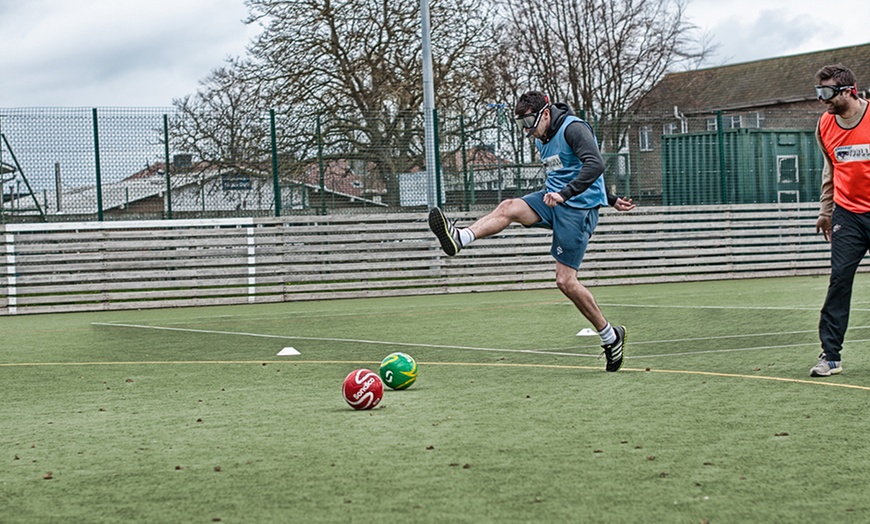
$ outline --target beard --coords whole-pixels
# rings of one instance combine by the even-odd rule
[[[826,108],[827,112],[836,115],[842,116],[848,110],[849,106],[849,100],[844,96],[839,96],[834,99],[830,101],[826,104]]]

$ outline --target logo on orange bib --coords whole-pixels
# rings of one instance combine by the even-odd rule
[[[860,145],[852,145],[836,147],[834,150],[835,157],[838,162],[849,162],[866,161],[870,160],[870,144],[864,144]]]

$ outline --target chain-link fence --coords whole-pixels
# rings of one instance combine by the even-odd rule
[[[266,110],[232,120],[221,114],[190,114],[174,108],[35,108],[0,110],[0,221],[150,219],[414,211],[425,210],[429,200],[422,114],[413,111],[341,117],[321,115],[303,119]],[[813,135],[819,109],[807,109],[728,111],[691,115],[646,113],[605,120],[590,118],[605,157],[607,186],[614,194],[631,196],[640,205],[664,205],[817,201],[823,162]],[[436,203],[450,210],[486,210],[502,200],[540,189],[545,175],[531,141],[521,138],[506,104],[495,104],[480,117],[436,114]]]

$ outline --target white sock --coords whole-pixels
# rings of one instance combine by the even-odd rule
[[[608,321],[606,325],[599,333],[602,345],[606,345],[614,343],[618,339],[610,323]]]
[[[459,230],[460,243],[463,248],[475,240],[475,236],[473,232],[472,232],[470,228],[463,228]]]

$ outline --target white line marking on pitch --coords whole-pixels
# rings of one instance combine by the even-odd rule
[[[633,341],[631,345],[667,344],[670,343],[707,341],[714,340],[721,340],[738,338],[759,337],[777,337],[786,335],[813,334],[817,333],[817,330],[801,330],[797,331],[776,332],[758,333],[751,333],[728,335],[723,335],[707,337],[701,337],[674,339],[645,341]],[[866,329],[870,328],[870,326],[849,326],[850,331]]]
[[[595,355],[561,352],[518,349],[492,348],[414,343],[379,341],[360,339],[349,339],[325,337],[314,337],[262,334],[242,332],[230,332],[226,331],[168,327],[118,323],[111,323],[93,322],[92,325],[115,327],[121,327],[195,333],[244,336],[279,339],[296,340],[326,341],[369,344],[410,347],[420,347],[446,349],[461,349],[479,351],[525,353],[568,356],[598,357]]]
[[[790,306],[738,306],[700,305],[683,305],[635,304],[607,303],[599,303],[599,306],[610,307],[640,308],[661,309],[712,309],[735,310],[773,310],[796,311],[819,311],[821,306],[804,306],[800,307]],[[870,311],[870,309],[852,307],[851,311]],[[564,305],[574,305],[569,301],[565,301]]]
[[[478,351],[537,354],[546,355],[596,358],[600,355],[540,349],[511,349],[414,343],[323,337],[314,337],[283,335],[276,335],[242,332],[238,332],[132,324],[92,322],[92,325],[181,332],[243,336],[291,340],[329,341],[334,342],[368,344],[407,347],[419,347],[443,349],[458,349]],[[812,346],[819,343],[815,341],[806,343],[760,346],[738,348],[644,355],[626,355],[625,359],[646,359],[666,357],[690,356],[704,354],[726,353]],[[665,344],[679,341],[686,342],[754,336],[770,336],[781,335],[777,333],[766,333],[762,334],[732,335],[689,339],[632,342],[632,344]],[[870,342],[870,338],[859,340],[850,340],[850,343]],[[815,331],[786,332],[781,334],[809,333]]]

